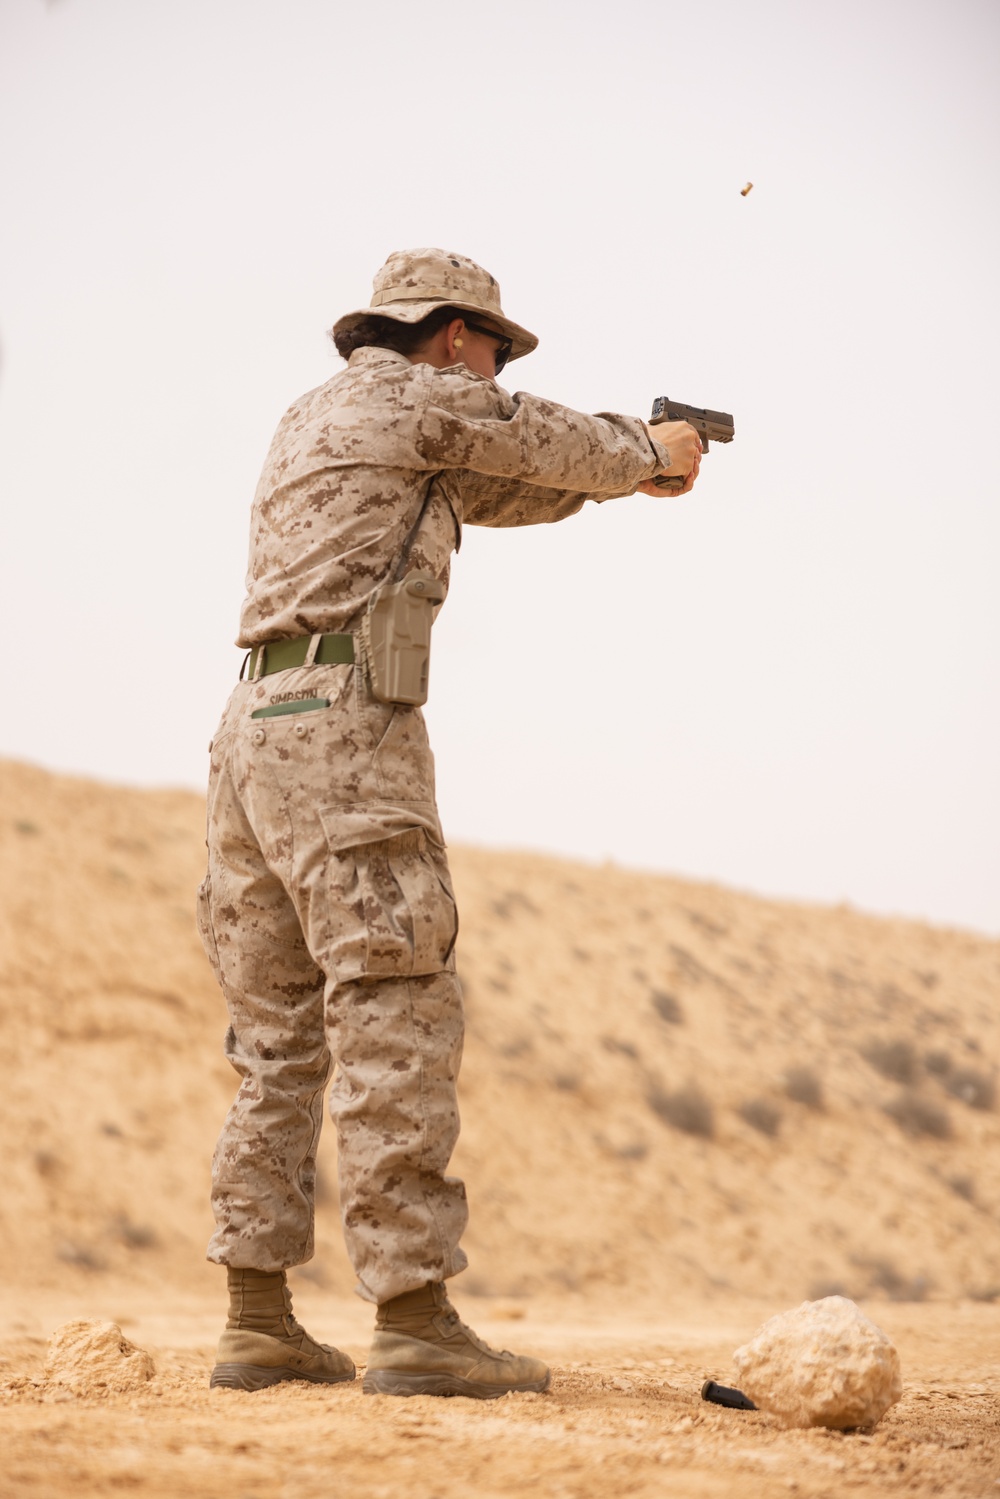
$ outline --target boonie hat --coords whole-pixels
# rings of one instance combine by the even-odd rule
[[[468,257],[434,248],[392,252],[374,279],[371,306],[343,315],[334,326],[333,333],[349,332],[363,319],[374,314],[406,323],[416,323],[438,307],[449,305],[460,311],[485,314],[512,340],[511,359],[522,357],[537,347],[538,338],[504,315],[500,302],[500,288],[495,278]]]

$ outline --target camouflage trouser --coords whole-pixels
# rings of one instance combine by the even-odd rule
[[[459,1272],[467,1262],[458,1244],[467,1218],[464,1186],[445,1173],[459,1130],[456,1087],[463,1038],[462,1001],[453,956],[457,917],[434,798],[433,760],[420,710],[376,703],[359,668],[343,665],[294,668],[235,688],[213,741],[208,802],[208,874],[199,894],[199,926],[230,1011],[225,1051],[242,1080],[213,1157],[213,1199],[217,1227],[208,1249],[210,1261],[270,1271],[304,1262],[312,1256],[315,1165],[324,1087],[336,1062],[330,1107],[338,1134],[341,1200],[345,1240],[363,1297],[377,1302]],[[253,720],[251,712],[278,699],[327,698],[330,707]]]

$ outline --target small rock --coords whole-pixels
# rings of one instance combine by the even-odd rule
[[[62,1325],[50,1338],[43,1375],[46,1383],[64,1387],[77,1395],[93,1395],[107,1392],[122,1393],[139,1389],[155,1375],[155,1366],[149,1354],[135,1346],[124,1337],[119,1326],[112,1322],[78,1320]]]
[[[830,1296],[770,1318],[734,1356],[739,1384],[760,1409],[773,1413],[785,1426],[841,1428],[872,1427],[902,1395],[900,1356],[889,1338],[846,1297]]]

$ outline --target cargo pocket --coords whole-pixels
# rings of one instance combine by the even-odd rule
[[[433,803],[402,805],[359,804],[320,811],[328,848],[326,895],[328,902],[325,954],[330,969],[341,982],[362,978],[410,977],[435,973],[451,967],[458,925],[457,911]]]
[[[196,922],[204,949],[218,981],[221,983],[221,967],[211,914],[211,877],[207,875],[198,889],[196,899]]]

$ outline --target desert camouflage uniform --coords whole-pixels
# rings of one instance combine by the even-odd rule
[[[435,799],[433,762],[420,709],[379,704],[360,665],[305,665],[236,686],[213,741],[208,808],[209,869],[198,898],[201,931],[231,1012],[225,1051],[242,1080],[212,1163],[216,1229],[207,1253],[214,1262],[269,1271],[304,1262],[312,1255],[315,1164],[325,1083],[337,1063],[330,1108],[337,1127],[344,1232],[362,1296],[377,1302],[455,1274],[467,1263],[459,1244],[467,1216],[463,1183],[445,1174],[459,1129],[456,1088],[463,1034],[461,991],[453,963],[457,918]],[[464,523],[504,526],[559,520],[585,503],[630,492],[671,461],[640,421],[620,416],[590,417],[529,395],[512,396],[461,365],[442,372],[382,349],[354,352],[347,369],[294,404],[278,427],[253,506],[249,576],[239,644],[356,630],[373,589],[418,566],[444,581]],[[256,707],[303,698],[328,698],[330,708],[253,720]]]

